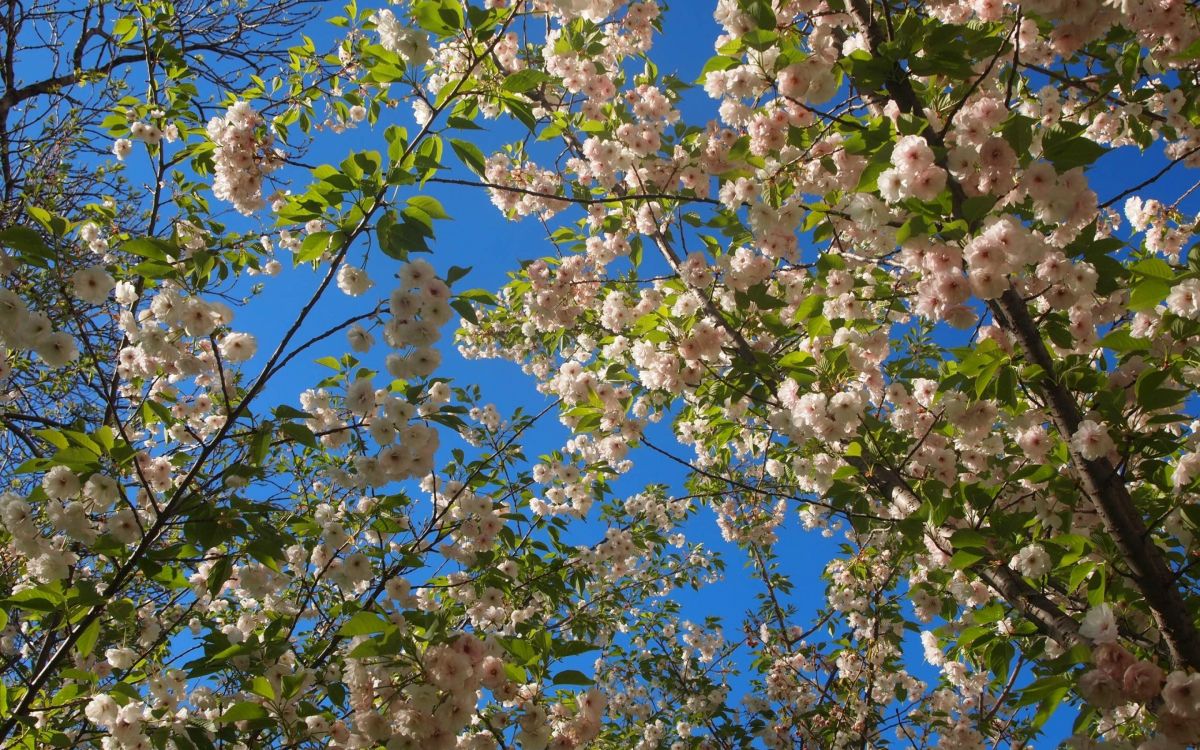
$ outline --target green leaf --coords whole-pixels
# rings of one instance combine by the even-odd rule
[[[366,657],[394,655],[402,652],[405,648],[404,637],[398,629],[393,626],[383,635],[366,639],[352,650],[349,655],[352,658],[362,658]]]
[[[47,230],[51,234],[56,237],[62,237],[67,230],[68,224],[66,220],[39,206],[31,205],[26,207],[26,212]]]
[[[427,195],[415,195],[408,199],[407,204],[422,211],[433,219],[441,220],[450,219],[450,215],[446,213],[442,205],[437,199]]]
[[[960,570],[968,568],[984,559],[985,555],[981,553],[978,553],[966,550],[956,550],[953,554],[949,562],[951,569]]]
[[[43,585],[22,590],[0,601],[4,607],[17,607],[28,611],[51,612],[56,611],[64,602],[63,596],[56,590],[47,585]]]
[[[994,197],[985,195],[968,198],[963,203],[963,217],[967,220],[969,224],[974,225],[984,218],[995,205],[997,201]]]
[[[313,416],[308,413],[287,405],[281,405],[274,408],[273,412],[276,417],[282,420],[299,419],[309,419]],[[331,357],[324,358],[333,362],[332,368],[336,369],[340,369],[337,360]],[[317,362],[323,364],[325,363]]]
[[[318,446],[318,442],[314,433],[305,425],[295,422],[285,422],[280,425],[280,430],[287,436],[293,440],[307,447],[316,449]]]
[[[502,85],[502,89],[509,92],[520,93],[529,91],[550,80],[551,76],[544,72],[536,69],[528,68],[506,77]]]
[[[1006,680],[1011,666],[1012,659],[1015,654],[1015,650],[1011,643],[1004,641],[997,641],[991,646],[987,661],[990,671],[1002,682]]]
[[[407,146],[407,132],[404,128],[394,125],[390,125],[384,132],[385,139],[388,145],[388,157],[390,163],[395,164],[400,160]]]
[[[268,714],[266,710],[262,705],[252,702],[247,701],[234,704],[218,720],[223,723],[228,723],[246,720],[262,719],[267,718]]]
[[[366,635],[385,632],[392,627],[390,623],[377,613],[363,611],[357,613],[345,622],[339,629],[339,634],[345,636],[353,636]]]
[[[1098,566],[1095,572],[1088,581],[1087,594],[1088,604],[1093,607],[1098,606],[1106,601],[1107,579],[1104,566]]]
[[[965,627],[957,639],[958,648],[965,648],[969,646],[985,636],[994,635],[995,631],[992,626],[984,624]]]
[[[1026,116],[1013,114],[1002,128],[1001,134],[1019,157],[1028,154],[1033,140],[1033,119]]]
[[[300,250],[294,257],[297,264],[316,260],[328,251],[336,240],[336,234],[322,231],[307,235],[302,242]]]
[[[450,143],[453,150],[458,157],[472,172],[481,177],[484,175],[486,164],[485,158],[481,150],[472,143],[458,139],[450,139]]]
[[[67,466],[78,473],[85,472],[95,468],[98,457],[97,453],[86,448],[73,446],[56,452],[53,457],[53,464]]]
[[[449,36],[463,27],[463,14],[461,4],[456,0],[422,0],[414,5],[413,10],[414,16],[421,28],[441,36]]]
[[[449,302],[451,306],[463,319],[468,321],[474,325],[478,325],[479,322],[477,314],[470,302],[460,297],[456,297]]]
[[[810,294],[803,299],[797,307],[795,315],[795,320],[801,321],[810,319],[820,314],[827,298],[823,295],[815,294]]]
[[[1170,370],[1151,368],[1146,370],[1138,377],[1134,388],[1138,404],[1142,408],[1147,411],[1154,411],[1173,406],[1180,403],[1190,394],[1189,390],[1165,387],[1164,384],[1171,374]]]
[[[1039,702],[1037,711],[1030,724],[1034,728],[1041,728],[1046,722],[1062,704],[1069,691],[1068,685],[1064,684],[1055,688],[1046,698]]]
[[[112,428],[107,426],[102,426],[93,433],[92,437],[95,442],[101,449],[103,453],[108,454],[116,447],[116,436]]]
[[[176,249],[172,244],[158,238],[141,238],[128,241],[120,247],[122,251],[152,260],[159,261],[168,261],[173,260],[176,254]]]
[[[1160,258],[1155,257],[1145,259],[1138,262],[1131,267],[1132,271],[1140,276],[1158,279],[1172,283],[1175,279],[1175,272],[1166,261]]]
[[[139,28],[139,24],[134,18],[128,17],[124,17],[116,20],[113,24],[112,35],[117,39],[120,44],[128,44],[136,38]]]
[[[1083,135],[1085,127],[1073,124],[1064,124],[1048,131],[1043,138],[1043,158],[1052,163],[1057,171],[1061,173],[1076,167],[1090,165],[1109,150],[1108,149]]]
[[[59,449],[68,449],[69,443],[65,435],[57,430],[47,428],[43,429],[33,430],[34,434]]]
[[[252,466],[261,466],[268,454],[271,446],[274,431],[272,422],[268,421],[261,424],[252,437],[250,444],[249,460]]]
[[[985,391],[999,369],[1004,363],[1003,359],[997,358],[983,368],[977,376],[975,382],[975,394],[977,398],[982,398]]]
[[[585,641],[556,641],[552,650],[554,656],[559,658],[577,655],[597,650],[598,646]]]
[[[85,658],[91,655],[96,645],[100,631],[100,619],[96,618],[82,632],[76,642],[76,648],[81,657]]]
[[[556,685],[570,685],[589,686],[595,684],[593,680],[580,671],[576,670],[564,670],[554,675],[551,682]]]
[[[382,159],[379,153],[375,151],[365,151],[352,154],[352,158],[357,167],[362,170],[364,178],[373,178],[379,173],[382,163]]]
[[[1005,616],[1006,612],[1005,608],[1000,602],[993,602],[974,611],[971,618],[974,623],[978,625],[984,625],[994,623],[1000,621]]]
[[[973,529],[959,529],[952,534],[950,538],[951,543],[954,549],[982,549],[986,550],[988,546],[988,540],[983,534]]]
[[[1072,565],[1068,580],[1068,593],[1074,592],[1080,585],[1092,572],[1096,567],[1096,563],[1089,561],[1077,562]]]
[[[1132,336],[1127,328],[1122,328],[1110,332],[1099,341],[1099,346],[1121,353],[1144,350],[1149,347],[1151,342],[1147,339]]]
[[[53,251],[47,246],[38,232],[31,228],[23,226],[12,226],[0,231],[0,245],[16,250],[21,253],[37,257],[50,258],[54,256]]]
[[[249,691],[268,700],[274,700],[276,697],[274,689],[269,680],[262,676],[255,676],[250,680]]]
[[[534,650],[533,646],[525,640],[520,638],[504,638],[499,640],[506,650],[517,659],[520,664],[530,664],[537,660],[538,656]]]
[[[759,29],[770,30],[774,30],[778,23],[776,15],[770,4],[767,0],[752,0],[745,9],[747,13]]]
[[[256,650],[257,646],[252,642],[243,642],[231,645],[212,654],[210,660],[217,661],[227,659],[231,657],[244,655],[252,653]]]
[[[759,51],[763,51],[775,45],[779,42],[779,34],[775,31],[761,28],[749,31],[741,37],[741,41],[747,46]]]
[[[221,557],[213,566],[210,571],[207,583],[207,587],[210,594],[215,597],[229,578],[232,568],[232,561],[228,555]]]
[[[700,78],[695,82],[699,85],[703,85],[707,73],[715,71],[724,71],[738,66],[742,63],[738,58],[727,56],[720,55],[711,57],[702,68]]]
[[[1170,293],[1171,283],[1152,277],[1143,277],[1132,285],[1128,306],[1130,310],[1139,311],[1154,309]]]
[[[460,298],[465,299],[480,304],[495,306],[498,302],[494,295],[483,289],[470,289],[462,292],[457,295]]]

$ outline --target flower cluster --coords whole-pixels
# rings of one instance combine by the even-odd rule
[[[76,360],[79,355],[78,346],[73,336],[67,331],[57,330],[51,320],[44,312],[31,310],[16,292],[0,288],[0,336],[7,348],[20,351],[34,351],[49,368],[60,368]],[[94,274],[84,273],[81,292],[95,299],[98,290],[105,286],[105,278],[98,278]]]
[[[262,117],[245,101],[238,101],[229,108],[224,117],[212,117],[207,126],[207,134],[216,146],[213,156],[214,174],[213,192],[217,197],[231,203],[239,213],[249,217],[266,206],[262,193],[263,180],[267,174],[279,168],[283,162],[281,156],[274,148],[272,135],[264,131]]]

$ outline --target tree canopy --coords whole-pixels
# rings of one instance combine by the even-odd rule
[[[1200,254],[1192,255],[1200,146],[1200,9],[1182,0],[717,0],[714,4],[617,0],[411,0],[340,7],[306,0],[33,0],[7,3],[0,19],[0,379],[0,748],[139,750],[585,748],[1022,748],[1052,737],[1076,748],[1171,750],[1200,744]],[[446,224],[480,221],[439,200],[450,189],[486,192],[500,216],[540,228],[546,241],[502,259],[508,283],[475,289],[468,262],[436,240]],[[731,566],[748,568],[756,606],[744,615],[682,607],[679,590],[706,591]],[[706,60],[670,53],[677,13],[712,13],[720,29]],[[820,592],[801,592],[788,553],[809,535],[834,540]],[[508,360],[523,406],[508,414],[493,406],[480,359]],[[540,456],[526,449],[556,419],[569,436]]]

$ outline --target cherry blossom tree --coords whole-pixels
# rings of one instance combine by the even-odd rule
[[[1200,12],[1184,1],[718,0],[712,12],[722,31],[707,62],[663,58],[654,45],[673,30],[657,4],[638,0],[414,0],[385,7],[346,6],[321,35],[304,25],[329,6],[278,0],[277,5],[134,2],[7,6],[0,160],[4,173],[0,322],[5,495],[0,495],[0,747],[208,748],[1030,748],[1056,711],[1074,718],[1071,746],[1166,750],[1200,744],[1200,645],[1195,538],[1200,464],[1194,392],[1200,381],[1200,264],[1189,251],[1198,219],[1184,211],[1198,164]],[[503,216],[544,226],[546,258],[518,264],[504,288],[483,290],[433,242],[448,188],[485,190]],[[713,584],[727,563],[688,530],[711,522],[758,579],[757,608],[738,621],[684,611],[672,591]],[[506,358],[526,373],[531,408],[502,416],[479,383],[450,380],[442,361],[452,340],[466,359]],[[815,611],[783,553],[809,533],[838,540]],[[305,273],[273,340],[247,326],[245,308]],[[547,456],[526,456],[528,437],[556,417],[570,437]],[[657,484],[632,486],[638,461],[678,470]],[[481,127],[513,135],[505,149],[482,148]],[[312,387],[281,394],[285,370]]]

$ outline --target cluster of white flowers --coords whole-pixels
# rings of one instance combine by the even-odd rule
[[[107,734],[102,741],[103,750],[139,750],[150,746],[150,740],[146,733],[146,722],[152,720],[150,707],[139,701],[132,701],[120,706],[113,697],[106,693],[98,693],[90,700],[85,708],[85,716],[94,724],[106,730]]]
[[[63,367],[77,358],[79,353],[75,339],[66,331],[55,331],[49,317],[43,312],[30,310],[18,294],[6,289],[0,289],[0,339],[7,348],[18,350],[32,350],[51,368]],[[7,371],[6,359],[0,357],[0,371]]]
[[[915,135],[901,137],[895,145],[891,159],[892,167],[880,174],[878,181],[881,194],[887,201],[892,202],[911,197],[924,201],[933,200],[946,186],[947,174],[945,170],[934,164],[934,154],[923,137]]]
[[[389,307],[392,316],[384,325],[383,338],[388,345],[396,349],[411,347],[407,352],[390,354],[386,359],[387,371],[396,378],[407,379],[430,376],[441,361],[440,353],[432,347],[440,338],[439,328],[449,320],[453,313],[449,303],[450,289],[443,281],[437,277],[432,266],[424,260],[415,260],[404,265],[399,272],[400,286],[390,294]]]
[[[338,271],[337,278],[337,284],[340,290],[350,296],[357,297],[367,292],[375,284],[364,269],[344,263]]]
[[[95,542],[99,534],[106,531],[120,541],[130,541],[121,532],[122,512],[131,513],[127,507],[106,517],[120,493],[117,482],[101,474],[93,474],[82,485],[79,477],[67,467],[59,465],[52,468],[42,477],[41,487],[48,500],[39,506],[42,512],[41,520],[51,535],[44,535],[35,515],[34,508],[27,499],[11,493],[0,495],[0,521],[12,536],[12,550],[25,559],[31,577],[42,583],[66,578],[78,558],[76,551],[79,544],[88,545]],[[135,536],[139,536],[138,520],[130,516],[128,520]]]
[[[107,239],[103,237],[99,226],[92,222],[86,222],[80,226],[79,233],[80,239],[87,243],[88,247],[93,253],[102,254],[108,250],[109,246]]]
[[[439,514],[450,527],[452,543],[443,547],[443,552],[454,559],[470,561],[476,553],[486,551],[494,546],[501,531],[506,525],[501,514],[507,512],[508,508],[496,504],[491,498],[474,493],[458,482],[447,482],[433,498]]]
[[[502,154],[495,154],[486,160],[484,177],[490,184],[517,189],[488,188],[494,205],[502,211],[521,217],[535,214],[546,220],[567,207],[570,203],[555,198],[561,188],[562,180],[556,171],[540,168],[532,162],[517,162]]]
[[[33,508],[25,499],[13,494],[0,495],[0,520],[12,536],[11,549],[25,560],[29,576],[36,581],[45,582],[60,580],[67,576],[71,565],[77,561],[77,556],[67,546],[68,539],[64,536],[51,539],[42,536],[35,521]],[[59,504],[59,509],[64,509],[63,505]],[[81,513],[71,513],[77,517]],[[60,515],[60,524],[64,520]]]
[[[246,101],[240,101],[230,107],[224,117],[213,117],[207,125],[208,136],[215,143],[214,164],[215,175],[213,190],[216,197],[230,202],[243,215],[251,215],[266,206],[262,194],[262,183],[266,174],[278,168],[283,161],[273,148],[273,137],[269,132],[259,133],[264,120]]]
[[[383,48],[396,54],[412,68],[421,69],[432,57],[432,49],[427,35],[420,30],[403,26],[389,9],[381,9],[371,15],[370,20],[374,23]]]
[[[153,124],[150,124],[139,121],[135,121],[130,126],[131,135],[133,139],[152,145],[160,143],[164,137],[163,131]]]
[[[1080,676],[1077,688],[1081,697],[1091,705],[1116,717],[1140,711],[1140,704],[1157,704],[1153,717],[1158,734],[1138,747],[1147,750],[1174,750],[1200,742],[1200,673],[1177,670],[1167,674],[1154,662],[1139,659],[1117,642],[1118,628],[1111,606],[1104,604],[1089,611],[1080,628],[1080,634],[1093,641],[1092,658],[1093,668]]]
[[[781,405],[787,410],[788,422],[782,426],[799,441],[814,436],[827,440],[847,438],[857,429],[868,401],[866,394],[860,390],[838,392],[831,397],[819,392],[801,393],[797,383],[788,379],[780,388],[779,393]]]

